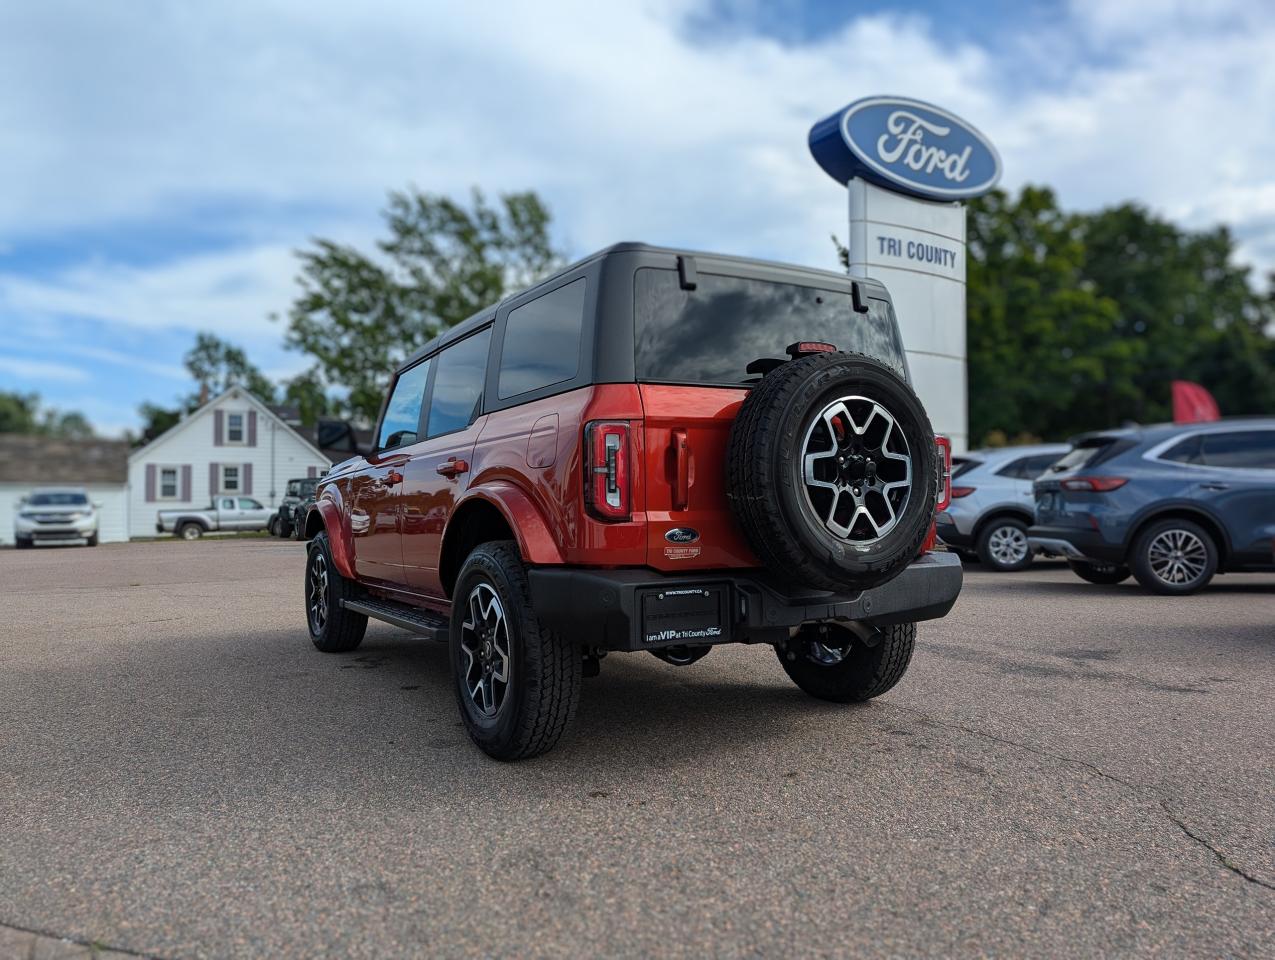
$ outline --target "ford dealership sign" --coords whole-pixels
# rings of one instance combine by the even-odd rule
[[[933,200],[948,201],[972,198],[993,189],[1002,172],[999,156],[987,137],[961,119],[938,107],[920,101],[898,97],[873,97],[859,100],[814,125],[808,141],[814,158],[827,173],[843,184],[856,175],[886,188]]]

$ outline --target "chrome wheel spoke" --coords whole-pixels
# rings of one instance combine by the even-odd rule
[[[894,416],[881,404],[863,396],[848,396],[832,401],[813,418],[806,432],[802,449],[802,478],[808,506],[825,528],[839,539],[858,544],[870,544],[889,534],[898,524],[910,500],[913,476],[911,452]]]
[[[1206,573],[1208,562],[1208,551],[1203,541],[1191,531],[1179,529],[1171,529],[1159,533],[1147,547],[1147,562],[1156,577],[1169,585],[1186,586],[1200,579]]]
[[[467,618],[461,625],[460,647],[464,657],[463,670],[465,687],[473,704],[482,715],[494,718],[503,704],[512,674],[512,659],[508,625],[501,601],[491,584],[484,582],[473,587],[466,602]]]

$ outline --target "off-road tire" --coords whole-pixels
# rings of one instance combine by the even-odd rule
[[[1151,524],[1136,537],[1131,549],[1129,559],[1133,575],[1143,587],[1157,594],[1172,596],[1183,596],[1197,592],[1207,586],[1217,571],[1219,564],[1219,551],[1213,537],[1201,526],[1189,520],[1176,518],[1169,518]],[[1199,576],[1187,583],[1175,584],[1160,578],[1153,569],[1149,552],[1151,544],[1157,537],[1171,531],[1177,531],[1197,539],[1204,547],[1203,569]]]
[[[991,539],[997,531],[1006,528],[1012,528],[1018,531],[1026,538],[1028,524],[1022,520],[1012,517],[1001,516],[989,521],[979,533],[976,548],[976,554],[980,563],[988,569],[1000,572],[1012,572],[1026,569],[1033,561],[1033,552],[1029,546],[1021,559],[1015,562],[1004,562],[998,559],[992,549]]]
[[[1120,564],[1104,564],[1085,561],[1068,560],[1068,565],[1077,576],[1088,582],[1100,585],[1115,585],[1127,580],[1131,575],[1131,570],[1127,566]]]
[[[862,702],[886,693],[901,680],[909,665],[915,644],[916,626],[913,622],[882,627],[879,642],[871,647],[857,637],[841,662],[829,665],[816,662],[808,655],[804,637],[817,628],[808,624],[799,635],[776,649],[780,663],[787,674],[799,688],[812,697],[836,703]],[[830,630],[851,632],[849,628],[841,625],[828,625]]]
[[[342,600],[357,599],[361,594],[357,586],[339,573],[333,563],[328,536],[325,530],[315,536],[309,544],[304,585],[304,594],[307,625],[312,642],[317,649],[326,653],[348,652],[357,648],[363,640],[368,622],[368,616],[352,612],[344,607]],[[326,611],[322,624],[317,624],[312,609],[312,579],[317,558],[321,558],[327,575]]]
[[[175,533],[178,538],[185,540],[196,540],[202,537],[204,532],[203,526],[199,522],[189,521],[181,524],[176,530]]]
[[[727,453],[727,492],[731,510],[754,553],[775,575],[791,583],[831,590],[861,589],[887,582],[918,555],[933,518],[938,483],[934,434],[924,408],[908,384],[881,362],[858,353],[821,353],[782,363],[751,390],[732,426]],[[802,447],[809,424],[826,404],[847,395],[861,395],[880,402],[895,419],[906,440],[912,460],[912,488],[898,524],[871,544],[856,544],[835,537],[811,511],[802,478]]]
[[[493,541],[477,545],[461,567],[454,591],[449,644],[454,688],[462,721],[473,742],[492,758],[508,761],[530,758],[545,752],[557,744],[574,716],[579,699],[582,674],[582,656],[579,648],[541,625],[532,606],[526,571],[515,542]],[[466,658],[461,648],[461,626],[467,618],[468,598],[476,586],[485,582],[493,588],[505,613],[509,641],[512,678],[494,718],[485,716],[476,708],[465,681]]]
[[[267,532],[269,536],[274,537],[280,536],[280,522],[278,517],[274,516],[268,521]]]

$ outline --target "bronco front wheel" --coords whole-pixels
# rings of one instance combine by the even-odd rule
[[[358,647],[362,641],[367,627],[368,617],[354,613],[344,607],[343,601],[355,596],[355,587],[337,571],[333,562],[327,532],[321,532],[311,542],[307,558],[305,582],[305,603],[310,636],[315,647],[323,652],[348,652]]]

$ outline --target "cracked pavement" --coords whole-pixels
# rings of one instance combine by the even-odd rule
[[[690,668],[676,669],[645,655],[611,655],[585,689],[574,729],[555,753],[521,765],[496,765],[470,747],[456,719],[442,648],[375,624],[358,652],[324,657],[308,645],[300,606],[303,547],[287,541],[235,540],[0,552],[0,609],[9,628],[0,644],[0,956],[89,956],[96,950],[155,957],[697,955],[1275,955],[1275,576],[1228,575],[1198,598],[1152,598],[1133,585],[1090,586],[1056,565],[1003,576],[968,570],[965,592],[949,619],[921,626],[913,665],[900,687],[869,705],[839,708],[803,697],[764,647],[723,647]]]

